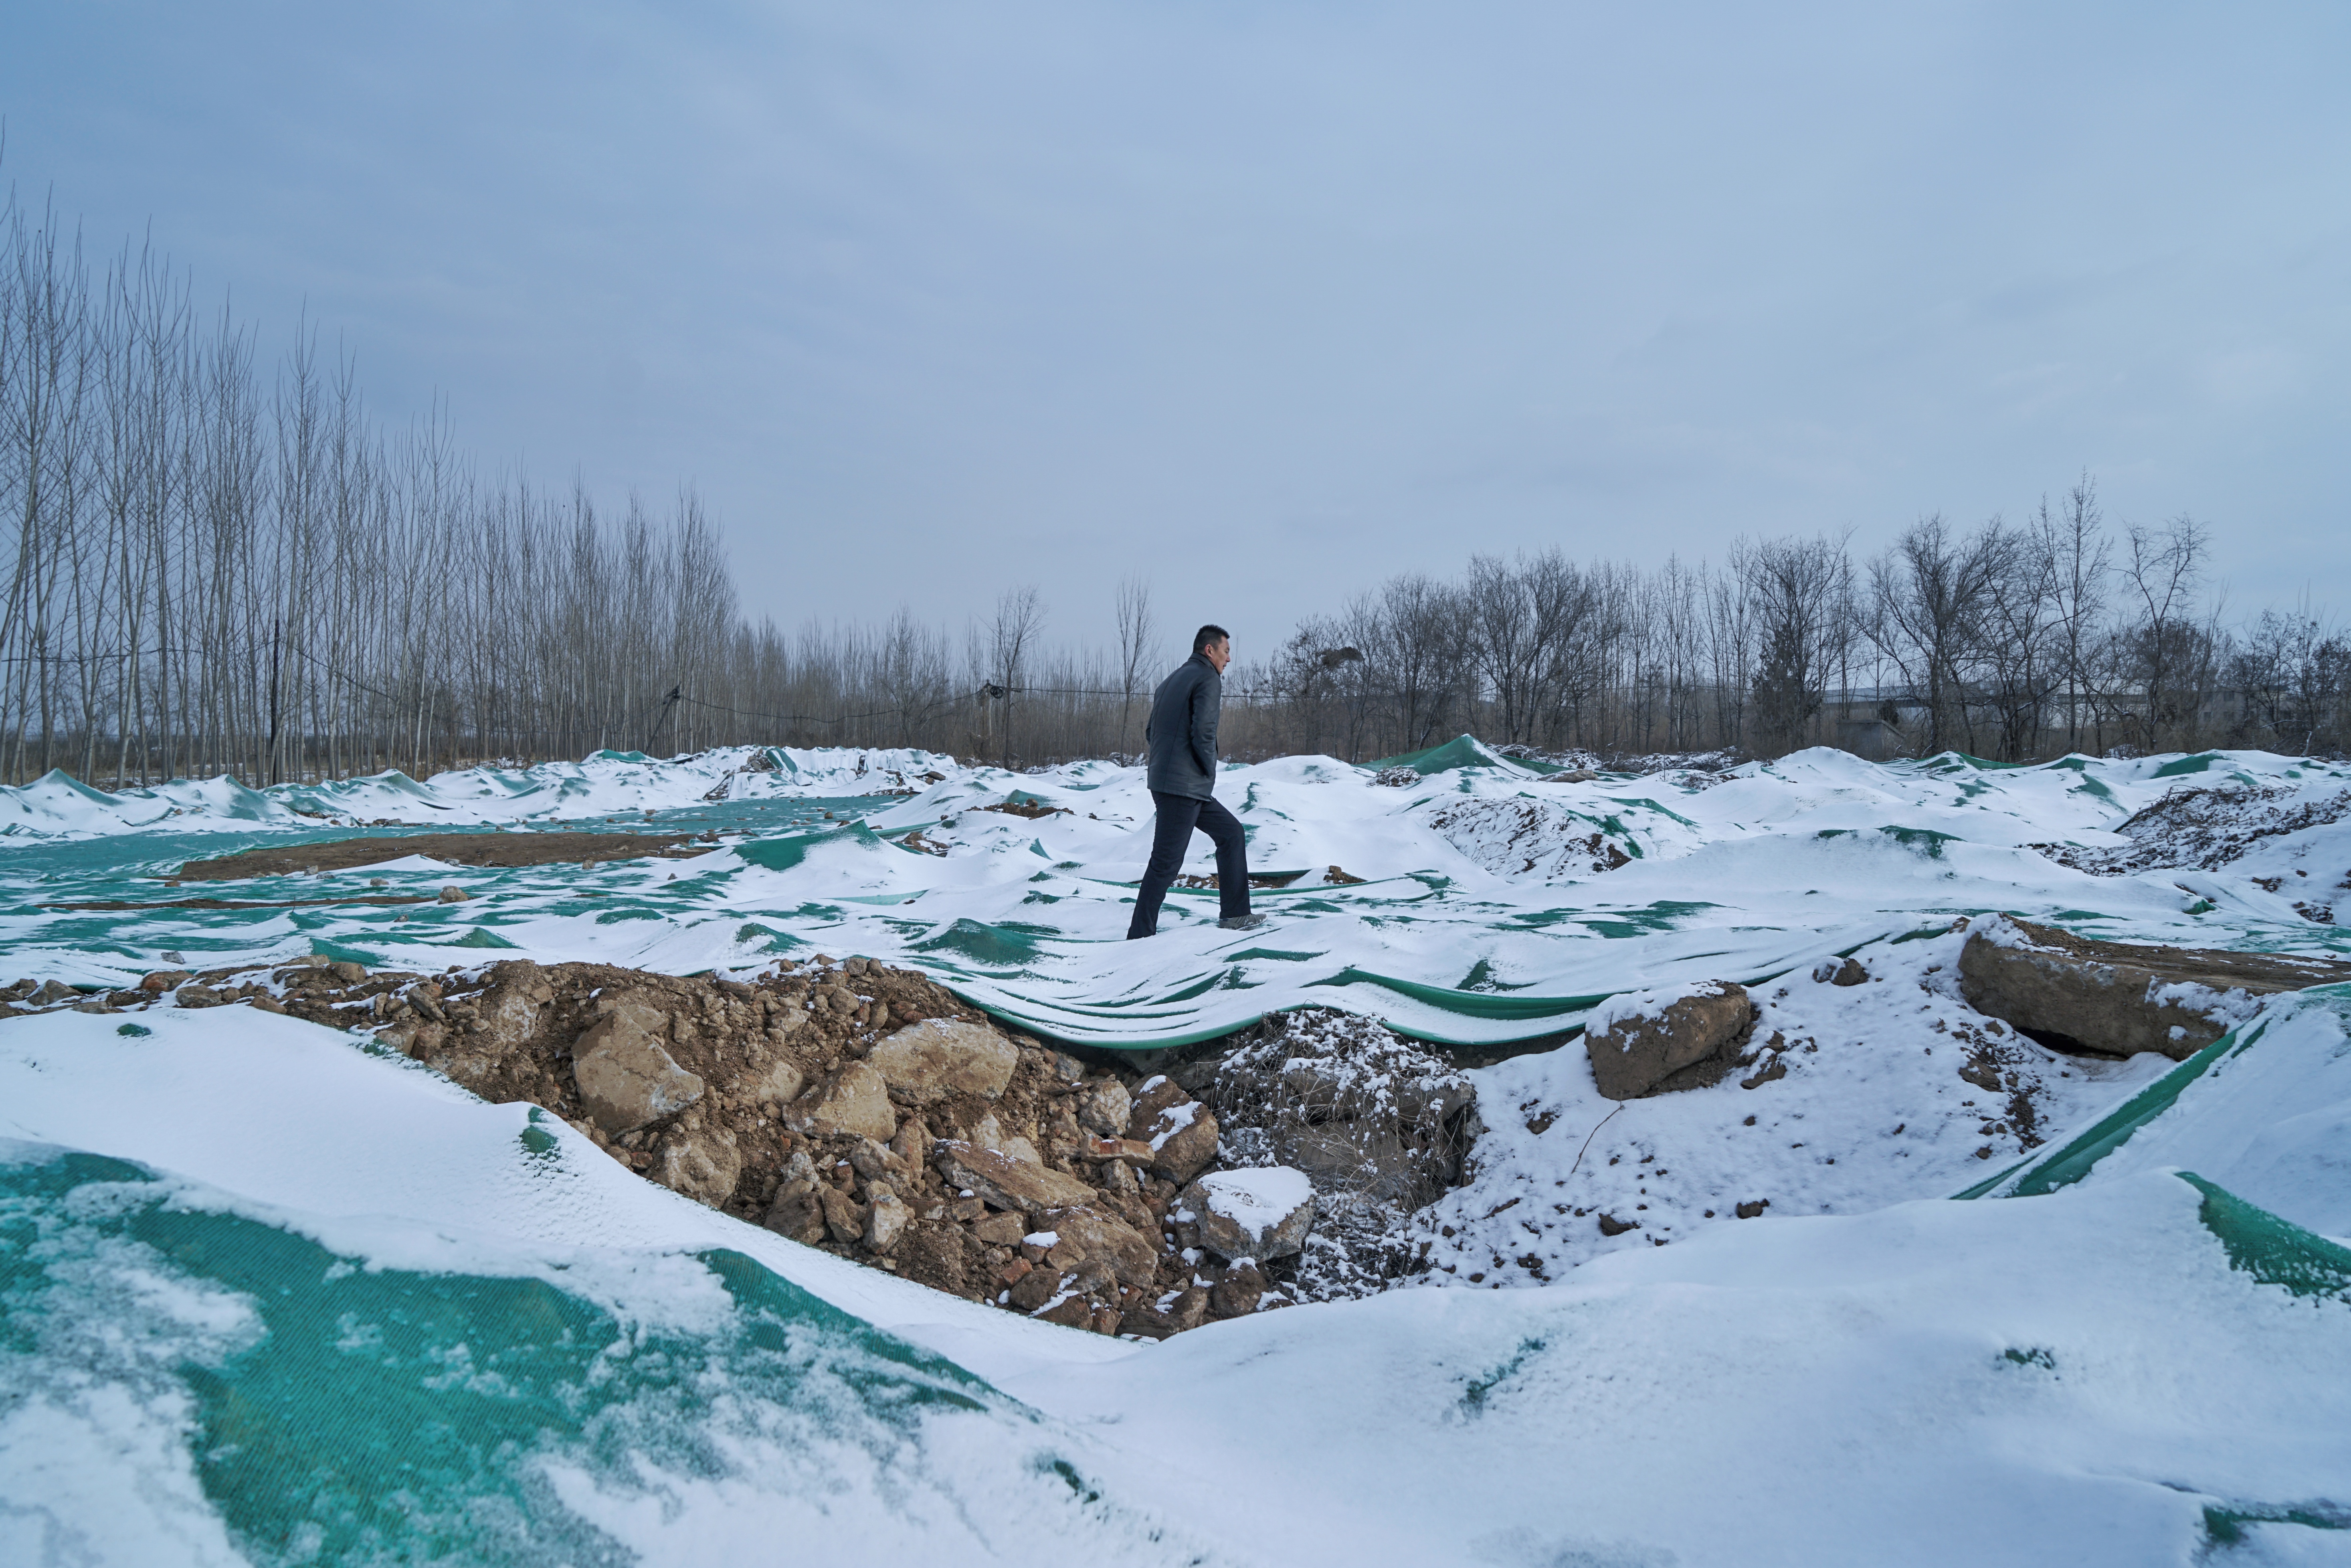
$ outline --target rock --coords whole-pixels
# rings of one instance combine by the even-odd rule
[[[1053,1302],[1045,1309],[1033,1314],[1040,1321],[1077,1329],[1092,1329],[1096,1309],[1081,1296],[1071,1294]]]
[[[1210,1291],[1196,1286],[1190,1286],[1182,1291],[1165,1312],[1168,1321],[1176,1332],[1186,1332],[1197,1327],[1207,1319],[1210,1304]]]
[[[792,1121],[813,1134],[854,1134],[884,1143],[895,1134],[896,1120],[883,1076],[866,1061],[850,1061],[792,1106]]]
[[[1123,1084],[1115,1080],[1106,1080],[1097,1084],[1082,1097],[1077,1115],[1081,1126],[1097,1134],[1107,1137],[1121,1136],[1125,1131],[1133,1113],[1132,1098]]]
[[[883,1078],[890,1092],[906,1104],[931,1105],[952,1095],[968,1095],[993,1102],[1008,1088],[1019,1058],[1016,1046],[985,1025],[935,1018],[901,1029],[874,1048],[868,1059]],[[842,1011],[841,997],[832,1005]]]
[[[1769,1198],[1757,1200],[1738,1202],[1735,1207],[1736,1218],[1742,1219],[1759,1218],[1769,1205]],[[1604,1232],[1607,1222],[1604,1218],[1603,1228]]]
[[[352,961],[334,961],[328,966],[330,972],[348,984],[360,984],[368,978],[368,970],[364,965]]]
[[[72,987],[57,980],[52,979],[45,982],[26,999],[30,1005],[44,1007],[78,998],[80,993]]]
[[[1859,959],[1822,959],[1819,964],[1813,964],[1813,980],[1829,985],[1859,985],[1869,977],[1869,972],[1863,968]]]
[[[750,1092],[753,1098],[759,1103],[787,1105],[797,1100],[806,1086],[806,1077],[799,1066],[788,1059],[779,1058],[754,1081]]]
[[[1597,1218],[1598,1227],[1604,1237],[1614,1237],[1641,1228],[1637,1221],[1620,1220],[1611,1214],[1602,1213]]]
[[[890,1147],[870,1139],[861,1137],[849,1155],[850,1163],[857,1175],[871,1181],[904,1174],[910,1168]]]
[[[742,1174],[744,1161],[733,1134],[723,1129],[708,1129],[690,1134],[674,1134],[665,1140],[649,1174],[655,1181],[689,1198],[715,1208],[730,1200]]]
[[[488,974],[489,986],[476,1004],[477,1027],[468,1043],[473,1051],[494,1060],[501,1058],[527,1041],[537,1028],[541,1006],[553,1000],[553,993],[539,965],[521,959],[495,965]]]
[[[918,1172],[923,1168],[934,1141],[927,1124],[921,1117],[909,1115],[901,1122],[898,1131],[888,1145],[892,1154],[906,1172]]]
[[[1084,1206],[1096,1198],[1094,1189],[1077,1178],[963,1140],[942,1140],[933,1157],[946,1181],[953,1187],[968,1189],[998,1208],[1039,1216],[1050,1209]]]
[[[2351,964],[2273,955],[2109,943],[2079,937],[2061,930],[2000,915],[1975,919],[1960,956],[1961,993],[1970,1006],[2049,1044],[2116,1056],[2151,1051],[2183,1061],[2252,1017],[2264,998],[2276,993],[2351,979]]]
[[[805,1246],[815,1246],[825,1238],[825,1207],[816,1200],[816,1187],[809,1187],[806,1192],[799,1192],[774,1201],[761,1223],[773,1232]]]
[[[1060,1239],[1055,1252],[1064,1246],[1074,1250],[1081,1260],[1070,1270],[1081,1281],[1080,1289],[1099,1290],[1112,1281],[1145,1290],[1155,1281],[1159,1257],[1157,1247],[1124,1222],[1092,1206],[1047,1211],[1039,1221],[1050,1227]],[[1059,1258],[1048,1257],[1061,1267]]]
[[[893,1251],[914,1217],[914,1210],[893,1193],[876,1197],[869,1211],[865,1241],[867,1248],[874,1253],[886,1255]]]
[[[821,1204],[816,1194],[820,1184],[811,1161],[805,1152],[796,1152],[788,1163],[778,1194],[763,1221],[766,1228],[794,1240],[811,1246],[824,1239],[827,1228]]]
[[[1061,1274],[1050,1267],[1038,1267],[1028,1271],[1009,1290],[1009,1305],[1032,1313],[1056,1298],[1060,1291]]]
[[[172,990],[192,977],[185,970],[161,970],[145,975],[140,982],[140,989],[157,994]]]
[[[1701,982],[1622,994],[1602,1004],[1587,1019],[1584,1042],[1599,1092],[1618,1101],[1713,1082],[1728,1072],[1750,1031],[1754,1011],[1742,987],[1724,980]]]
[[[992,1245],[1010,1247],[1019,1244],[1027,1231],[1027,1221],[1018,1211],[986,1215],[973,1224],[972,1234],[981,1241]]]
[[[820,1184],[817,1189],[817,1196],[831,1239],[845,1245],[861,1242],[863,1239],[869,1218],[866,1208],[842,1191],[828,1184]]]
[[[1252,1263],[1242,1263],[1232,1268],[1208,1291],[1208,1314],[1216,1318],[1227,1319],[1249,1314],[1256,1310],[1264,1293],[1266,1281],[1262,1272]]]
[[[1250,1258],[1263,1262],[1299,1253],[1317,1212],[1314,1186],[1303,1172],[1285,1166],[1214,1172],[1194,1180],[1176,1198],[1176,1209],[1191,1213],[1203,1246],[1229,1261]]]
[[[1304,1172],[1325,1188],[1363,1192],[1412,1209],[1435,1199],[1439,1190],[1424,1180],[1421,1164],[1395,1128],[1383,1121],[1366,1120],[1284,1124],[1275,1131],[1272,1152],[1283,1162]]]
[[[1192,1179],[1215,1158],[1218,1128],[1213,1113],[1170,1079],[1154,1079],[1134,1103],[1126,1136],[1148,1145],[1155,1153],[1154,1171],[1180,1185]]]
[[[580,1035],[572,1047],[575,1079],[583,1106],[597,1124],[614,1136],[641,1128],[700,1101],[705,1091],[701,1078],[679,1066],[659,1040],[667,1019],[663,1012],[637,998],[622,998],[601,1019]]]
[[[1083,1150],[1084,1157],[1097,1161],[1116,1162],[1126,1166],[1147,1168],[1156,1163],[1158,1155],[1149,1144],[1130,1138],[1096,1136],[1088,1138]]]
[[[1047,1163],[1031,1140],[1026,1135],[1007,1134],[991,1112],[983,1116],[972,1131],[971,1141],[985,1148],[997,1151],[1030,1165],[1042,1166]]]
[[[442,888],[438,895],[438,902],[445,904],[466,901],[471,895],[463,888],[454,885],[448,885]]]

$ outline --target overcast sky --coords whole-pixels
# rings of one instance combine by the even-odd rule
[[[2208,522],[2240,612],[2301,594],[2350,612],[2351,7],[2159,5],[1114,4],[206,5],[75,3],[15,7],[0,61],[6,178],[36,203],[49,190],[101,250],[147,227],[215,301],[225,290],[281,350],[299,309],[354,350],[373,408],[401,422],[444,396],[461,442],[485,463],[664,502],[690,479],[726,528],[747,609],[782,618],[982,615],[1007,584],[1040,586],[1055,641],[1111,642],[1110,590],[1123,572],[1148,573],[1167,622],[1224,621],[1253,656],[1312,612],[1405,569],[1453,574],[1470,553],[1560,546],[1583,558],[1719,557],[1735,535],[1849,528],[1870,549],[1920,514],[2015,517],[2089,470],[2115,520]]]

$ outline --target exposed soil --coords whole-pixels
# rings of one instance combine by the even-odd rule
[[[2178,787],[2121,824],[2116,831],[2133,841],[2129,846],[2086,848],[2053,842],[2030,846],[2060,863],[2095,875],[2116,875],[2176,866],[2216,872],[2234,862],[2265,840],[2342,821],[2351,814],[2351,789],[2313,800],[2301,790],[2281,786]]]
[[[681,858],[707,850],[692,848],[690,835],[570,831],[525,832],[500,831],[355,838],[320,841],[283,848],[259,848],[227,856],[185,863],[177,874],[181,881],[220,881],[355,869],[415,854],[465,866],[507,868],[572,862],[627,861],[646,858]]]
[[[2351,980],[2351,962],[2287,955],[2112,942],[2080,936],[2064,929],[2010,917],[2012,924],[2037,946],[2085,964],[2122,966],[2148,971],[2165,982],[2193,982],[2220,988],[2238,987],[2259,993],[2295,989]]]
[[[820,956],[807,963],[781,962],[747,982],[707,974],[684,977],[595,964],[508,960],[428,976],[314,958],[276,967],[156,972],[137,987],[107,993],[25,980],[0,989],[0,1018],[68,1007],[103,1012],[240,1005],[364,1033],[443,1072],[491,1103],[529,1103],[560,1116],[622,1166],[742,1219],[942,1291],[1084,1330],[1162,1336],[1216,1319],[1288,1303],[1255,1270],[1217,1296],[1233,1272],[1200,1251],[1196,1226],[1168,1213],[1181,1183],[1140,1163],[1126,1116],[1141,1077],[1126,1065],[1089,1064],[999,1028],[920,973]],[[892,1105],[890,1141],[826,1130],[800,1112],[895,1030],[926,1019],[960,1020],[1009,1040],[1018,1062],[1000,1094],[957,1093]],[[610,1137],[591,1118],[575,1074],[574,1043],[623,1002],[662,1018],[661,1048],[705,1088],[688,1106],[638,1130]],[[946,1178],[947,1141],[990,1149],[1025,1143],[1043,1166],[1087,1196],[1063,1214],[1061,1242],[1031,1240],[1037,1228]],[[1092,1247],[1109,1219],[1131,1234],[1126,1265],[1113,1278]],[[893,1199],[910,1211],[902,1230],[879,1245],[868,1217]],[[1195,1104],[1212,1143],[1214,1119]]]
[[[425,895],[357,895],[279,901],[243,901],[205,898],[147,902],[123,901],[98,901],[40,904],[41,908],[66,911],[115,911],[142,909],[225,910],[256,908],[284,908],[355,904],[393,905],[434,902]]]

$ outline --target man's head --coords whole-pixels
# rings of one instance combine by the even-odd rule
[[[1212,623],[1201,626],[1196,633],[1193,649],[1194,654],[1207,657],[1220,674],[1230,662],[1229,632]]]

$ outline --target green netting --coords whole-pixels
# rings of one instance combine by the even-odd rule
[[[1510,1021],[1555,1018],[1590,1010],[1611,993],[1562,997],[1538,997],[1437,987],[1364,970],[1351,966],[1328,978],[1308,983],[1317,987],[1342,987],[1361,984],[1382,988],[1431,1005],[1459,1017]]]
[[[1379,759],[1367,766],[1374,769],[1406,766],[1426,776],[1465,767],[1519,768],[1543,774],[1562,771],[1559,766],[1536,760],[1508,758],[1489,749],[1473,737],[1464,734],[1440,746],[1416,752]]]
[[[29,1390],[57,1375],[88,1375],[87,1325],[102,1320],[185,1392],[193,1419],[186,1439],[197,1479],[242,1553],[260,1563],[444,1562],[619,1565],[635,1557],[559,1500],[545,1472],[551,1460],[615,1492],[640,1492],[649,1470],[728,1483],[750,1442],[800,1454],[829,1445],[885,1471],[914,1464],[930,1412],[990,1410],[1026,1426],[1026,1411],[963,1369],[860,1322],[735,1250],[693,1254],[732,1307],[696,1330],[622,1320],[604,1305],[537,1278],[371,1267],[254,1218],[195,1207],[142,1166],[63,1150],[44,1162],[0,1166],[0,1385]],[[522,1135],[531,1159],[559,1161],[557,1141],[534,1126]]]
[[[2040,1196],[2082,1180],[2100,1160],[2125,1143],[2140,1128],[2169,1109],[2187,1087],[2225,1056],[2250,1048],[2261,1037],[2266,1024],[2257,1024],[2241,1040],[2233,1030],[2195,1054],[2075,1138],[2022,1167],[2015,1166],[1953,1196],[1959,1199],[1972,1199],[1996,1193],[2021,1168],[2025,1172],[2002,1197]]]
[[[2232,1548],[2245,1544],[2251,1540],[2248,1526],[2258,1524],[2289,1524],[2325,1531],[2351,1530],[2351,1509],[2320,1500],[2303,1502],[2270,1505],[2238,1503],[2227,1507],[2205,1506],[2201,1520],[2210,1546],[2220,1548]]]
[[[2184,1171],[2176,1174],[2204,1196],[2199,1209],[2199,1221],[2221,1242],[2232,1268],[2249,1274],[2261,1282],[2281,1286],[2295,1296],[2351,1302],[2351,1250],[2250,1203],[2192,1173]]]
[[[737,852],[745,862],[771,871],[783,872],[795,868],[815,849],[832,844],[881,846],[887,841],[860,823],[850,823],[835,829],[810,833],[790,834],[747,841],[737,846]]]

